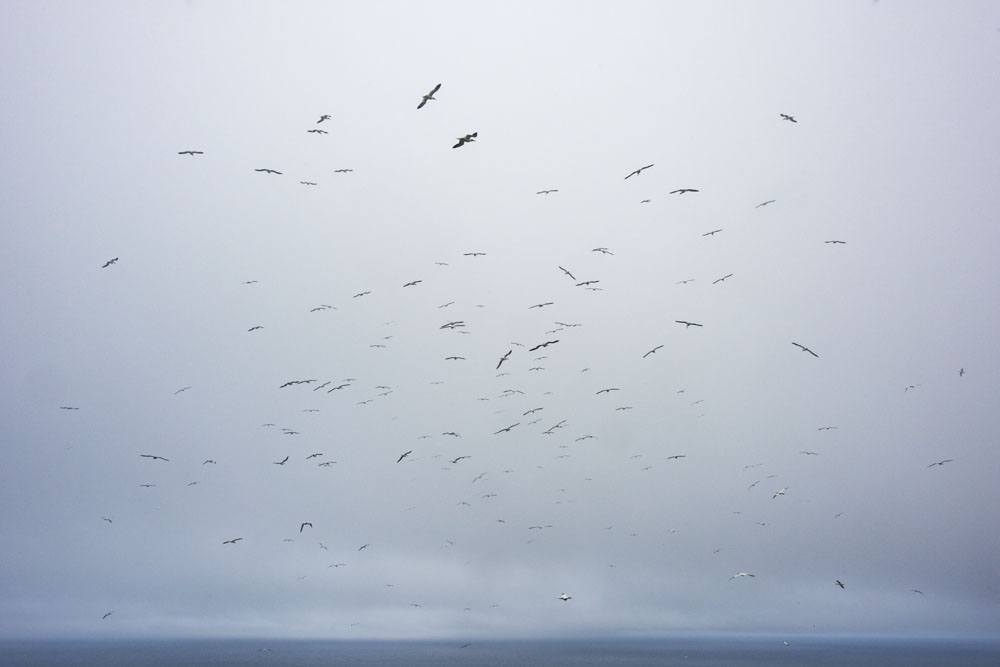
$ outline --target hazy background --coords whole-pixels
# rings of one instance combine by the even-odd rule
[[[1000,625],[1000,445],[998,84],[1000,7],[996,2],[858,2],[505,2],[501,3],[7,2],[0,31],[2,171],[0,206],[0,438],[0,635],[421,637],[613,634],[711,631],[994,635]],[[417,112],[419,98],[440,81],[437,99]],[[454,138],[476,130],[478,141],[453,151]],[[560,266],[601,289],[576,287]],[[293,378],[317,382],[278,389]]]

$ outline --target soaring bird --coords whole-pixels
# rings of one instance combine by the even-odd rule
[[[822,426],[824,427],[820,427],[816,430],[820,431],[835,430],[839,428],[840,427],[834,426]]]
[[[339,169],[335,169],[332,173],[351,173],[355,170],[351,168],[343,168]]]
[[[965,372],[964,367],[963,367],[959,369],[958,373],[959,377],[960,377],[964,376]]]
[[[223,545],[230,544],[235,544],[238,542],[243,540],[242,536],[241,537],[233,538],[222,542]]]
[[[510,432],[514,427],[519,426],[520,422],[516,423],[501,429],[494,433],[494,435],[496,435],[501,433]]]
[[[841,240],[829,240],[824,242],[826,244],[846,244],[846,242]]]
[[[954,461],[953,459],[945,459],[930,464],[926,467],[929,468],[936,466],[942,466],[947,463]]]
[[[724,230],[721,228],[719,228],[706,233],[704,233],[700,236],[706,237],[708,236],[712,236]]]
[[[561,266],[557,267],[565,274],[573,280],[575,281],[576,279],[574,275],[568,270]]]
[[[101,268],[107,268],[112,265],[118,262],[119,258],[115,257],[110,259],[103,264]]]
[[[838,579],[839,580],[835,580],[835,584],[842,589],[844,589],[846,588],[844,583]]]
[[[318,453],[313,453],[306,457],[306,461],[314,458],[322,457],[324,454],[321,452],[316,452]]]
[[[253,170],[256,172],[266,173],[269,174],[281,175],[284,173],[279,171],[267,168],[259,168]]]
[[[459,456],[454,459],[450,460],[452,464],[456,464],[462,460],[465,459],[471,458],[470,456],[464,455],[463,456]]]
[[[470,134],[467,134],[462,137],[457,138],[457,143],[451,148],[457,148],[462,146],[467,143],[474,142],[479,132],[474,132]]]
[[[299,532],[302,533],[304,529],[304,527],[309,526],[311,529],[314,525],[310,522],[301,522]]]
[[[169,462],[169,459],[161,456],[149,454],[140,454],[139,456],[143,458],[148,458],[152,460],[161,460],[165,462]]]
[[[443,359],[447,360],[465,360],[466,358],[461,356],[453,355],[452,356],[448,356]]]
[[[367,290],[355,294],[351,297],[353,298],[357,298],[365,296],[371,294],[371,290]]]
[[[438,83],[430,92],[422,96],[422,98],[417,108],[418,110],[424,107],[427,102],[433,100],[437,100],[434,96],[435,94],[440,88],[442,84]]]
[[[683,284],[687,284],[694,281],[696,279],[684,279],[686,280],[681,280],[676,282],[675,284],[679,285]]]
[[[683,194],[691,192],[700,192],[700,190],[691,188],[682,188],[669,192],[669,194]]]
[[[609,393],[613,391],[619,391],[620,389],[621,388],[613,387],[608,387],[610,388],[605,388],[600,390],[596,392],[596,395],[599,395],[603,393]]]
[[[614,253],[610,251],[607,247],[598,247],[592,249],[592,252],[599,252],[603,254],[610,255],[614,255]]]
[[[572,598],[573,597],[566,593],[564,593],[557,597],[561,600],[561,601],[566,602],[572,599]]]
[[[787,114],[781,113],[779,114],[782,119],[793,123],[797,123],[797,120],[792,116]]]
[[[600,282],[600,280],[585,280],[587,281],[582,281],[576,284],[577,287],[583,286],[585,287],[590,285],[595,284]]]
[[[284,459],[278,462],[273,462],[274,465],[285,465],[289,459],[289,456],[286,456]]]
[[[552,344],[558,343],[560,341],[557,339],[555,340],[547,341],[530,348],[529,347],[529,352],[538,350],[538,349],[547,347]]]
[[[650,164],[634,170],[627,175],[624,180],[626,180],[632,176],[640,174],[643,171],[654,166],[654,164]]]
[[[761,203],[755,206],[755,208],[758,208],[763,207],[776,202],[776,200],[771,199],[773,200],[768,200]]]
[[[673,455],[666,457],[666,460],[677,460],[688,457],[686,456],[688,455]]]
[[[254,331],[263,329],[263,326],[259,325],[255,325],[247,330],[248,332],[252,332]]]
[[[324,134],[328,134],[328,132],[324,130],[320,129],[314,129],[316,128],[307,130],[308,133]]]
[[[71,406],[59,406],[59,409],[64,410],[79,410],[79,407]]]
[[[108,522],[106,523],[112,524],[113,522],[113,520],[111,518],[102,516],[102,520]]]
[[[405,288],[408,287],[415,286],[423,282],[422,280],[415,280],[406,283],[402,286]]]
[[[358,548],[358,551],[361,551],[366,549],[371,545],[366,543]]]
[[[685,325],[686,328],[693,326],[699,327],[703,327],[703,325],[699,323],[697,323],[686,321],[677,320],[674,322]]]
[[[731,580],[737,578],[751,577],[751,578],[755,577],[755,574],[747,572],[742,572],[737,572],[729,578]]]
[[[658,345],[644,354],[642,358],[645,358],[653,354],[659,349],[660,349],[665,346],[661,345]]]
[[[187,155],[192,156],[199,155],[203,155],[204,153],[203,151],[191,150],[186,150],[178,152],[179,155]]]
[[[803,351],[808,353],[817,358],[820,356],[814,352],[810,349],[796,342],[792,342],[793,345],[799,348]]]
[[[113,610],[106,613],[102,616],[102,620],[106,619],[112,615],[114,613]]]
[[[546,195],[560,191],[557,189],[548,189],[546,190],[542,190],[535,193],[537,195]]]
[[[788,489],[788,487],[784,487],[774,492],[773,496],[772,494],[772,499],[774,499],[778,497],[779,496],[785,496]]]
[[[319,124],[331,118],[331,115],[327,114],[323,114],[316,123]]]
[[[412,453],[413,450],[408,450],[400,455],[397,460],[396,463],[400,462],[405,458]]]
[[[299,181],[300,184],[308,186],[315,186],[319,184],[317,182],[307,181]]]
[[[512,353],[512,349],[511,349],[501,357],[496,367],[497,371],[503,363],[509,358]]]
[[[542,308],[550,305],[554,305],[554,302],[542,302],[544,303],[540,303],[529,306],[529,309],[540,308]]]
[[[477,252],[467,252],[463,253],[463,256],[477,257],[478,256],[485,256],[486,254],[485,252],[481,252],[475,251]]]

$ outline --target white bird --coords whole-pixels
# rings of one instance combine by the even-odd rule
[[[557,598],[564,602],[568,601],[573,598],[572,597],[566,593],[563,593]]]
[[[730,580],[737,578],[747,577],[751,577],[751,578],[755,577],[755,574],[741,571],[736,573],[730,577]]]
[[[786,495],[786,491],[788,490],[788,487],[784,487],[774,492],[773,496],[772,494],[772,499],[773,499],[779,496],[783,496]]]

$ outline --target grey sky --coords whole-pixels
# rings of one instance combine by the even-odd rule
[[[358,637],[490,636],[737,631],[994,634],[1000,626],[998,348],[998,67],[1000,8],[995,2],[725,2],[721,3],[7,3],[0,35],[4,196],[0,197],[0,368],[4,459],[0,479],[0,636],[248,635]],[[560,265],[602,289],[588,292],[559,271]],[[440,81],[437,99],[417,112],[420,97]],[[452,150],[455,137],[478,131],[477,142]],[[318,381],[278,390],[290,379]]]

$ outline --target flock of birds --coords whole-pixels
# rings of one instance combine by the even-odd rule
[[[532,359],[528,372],[545,370],[541,363],[551,349],[557,349],[562,339],[582,323],[556,321],[554,327],[543,334],[544,338],[535,343],[512,342],[507,350],[498,350],[494,369],[498,378],[508,375],[505,365],[512,364],[515,354],[540,353]],[[277,385],[278,390],[335,393],[357,387],[357,378],[322,379],[317,377],[289,379]],[[520,415],[521,419],[489,432],[493,436],[501,436],[542,423],[545,406],[532,406]],[[599,279],[578,280],[571,269],[558,265],[552,268],[557,270],[577,287],[597,291],[602,290]],[[229,550],[251,546],[244,535],[230,536],[220,536],[219,544]],[[419,448],[406,448],[394,459],[394,464],[408,465],[423,454]],[[325,469],[337,463],[322,452],[313,452],[301,458]],[[568,426],[568,419],[553,419],[538,430],[541,435],[553,435]],[[454,319],[440,325],[438,330],[460,334],[468,333],[466,320]],[[139,453],[139,457],[153,464],[170,465],[172,459],[157,453]],[[377,385],[377,396],[356,402],[360,406],[391,395],[395,390],[387,385]],[[443,86],[439,83],[420,98],[417,109],[421,110],[434,100]],[[473,131],[458,136],[452,148],[460,148],[477,141],[479,132]],[[705,323],[676,318],[675,323],[686,331],[705,327]],[[639,176],[654,168],[656,164],[650,163],[631,170],[624,177],[624,181]],[[300,431],[266,423],[261,426],[291,437],[299,435]],[[790,345],[818,360],[821,355],[802,342],[790,341]],[[474,454],[465,453],[444,459],[453,467],[473,458]],[[758,574],[740,570],[728,577],[730,581],[756,579]],[[672,190],[669,194],[680,196],[698,194],[699,188],[683,187]],[[597,396],[613,395],[623,390],[616,386],[605,386],[596,391]],[[641,360],[649,359],[665,346],[658,344],[641,353]],[[785,486],[771,492],[771,500],[776,502],[791,491]],[[177,153],[196,159],[205,155],[203,150],[186,149]],[[285,172],[268,167],[261,167],[253,171],[280,177]],[[542,301],[528,306],[529,310],[542,310],[554,305],[554,301]],[[424,280],[417,279],[403,282],[402,289],[418,289]],[[298,536],[314,528],[311,520],[298,523]],[[469,359],[460,353],[443,357],[446,362],[465,362]],[[597,255],[614,256],[612,249],[603,246],[590,249]],[[463,436],[453,429],[440,432],[440,437],[459,439]],[[547,188],[536,191],[536,195],[547,197],[559,193],[559,189]],[[673,454],[662,459],[676,463],[687,458],[689,454]],[[290,463],[292,456],[286,455],[270,464],[282,467]],[[107,260],[100,268],[111,269],[120,261],[117,256]],[[952,462],[951,457],[928,464],[928,468],[940,467]],[[506,389],[501,396],[512,397],[526,393],[517,389]],[[782,112],[778,118],[789,123],[799,123],[794,116]],[[335,310],[331,304],[319,304],[309,312]],[[491,471],[483,471],[471,479],[472,485],[483,480]],[[832,578],[830,584],[846,591],[846,585],[840,578]],[[361,299],[371,294],[372,290],[363,290],[353,294],[352,299]],[[530,531],[541,531],[553,527],[547,524],[527,526]],[[554,597],[565,604],[574,598],[566,592]],[[316,126],[332,121],[331,114],[321,114]],[[462,254],[472,259],[486,255],[481,251],[471,251]],[[725,231],[719,227],[701,235],[710,238]],[[591,434],[580,434],[573,442],[581,442],[596,437]],[[734,277],[728,272],[711,283],[718,284]],[[330,569],[344,568],[348,563],[340,561],[328,564]],[[774,204],[776,199],[768,199],[756,205],[759,209]],[[314,126],[307,132],[319,135],[326,134],[326,130]],[[764,481],[758,478],[750,483],[746,490],[751,491]],[[256,324],[245,330],[249,333],[261,331],[264,325]],[[633,409],[631,405],[618,405],[614,410],[623,412]],[[368,550],[372,544],[366,543],[356,547],[356,553]],[[431,434],[414,434],[417,441],[432,438]],[[818,431],[836,431],[837,426],[819,426]],[[215,459],[204,459],[202,466],[218,465]],[[845,241],[837,239],[824,242],[833,245],[844,245]],[[351,173],[354,169],[338,168],[333,173]],[[802,455],[818,457],[818,452],[803,450]],[[192,388],[186,385],[173,393],[180,394]],[[453,305],[453,300],[437,307],[442,310]],[[79,410],[78,406],[59,406],[64,410]],[[386,343],[373,343],[371,348],[384,348]],[[686,285],[694,279],[683,279],[675,284]],[[154,483],[141,483],[142,488],[154,488]],[[304,185],[315,186],[316,181],[299,181]],[[103,613],[102,619],[108,619],[114,610]],[[105,516],[101,519],[111,525],[113,518]],[[317,412],[318,408],[305,408],[303,412]],[[322,551],[329,551],[324,542],[319,542]],[[482,498],[487,499],[497,494],[483,493]],[[247,280],[244,285],[254,285],[258,280]],[[904,391],[916,389],[919,385],[909,385]],[[960,377],[966,375],[963,367],[959,372]],[[924,594],[918,589],[911,589],[913,593]],[[458,503],[469,507],[468,500]],[[497,523],[506,523],[506,519],[498,519]],[[418,603],[409,603],[414,607],[423,606]],[[442,455],[438,453],[430,458],[435,459]],[[752,470],[757,464],[744,467]]]

